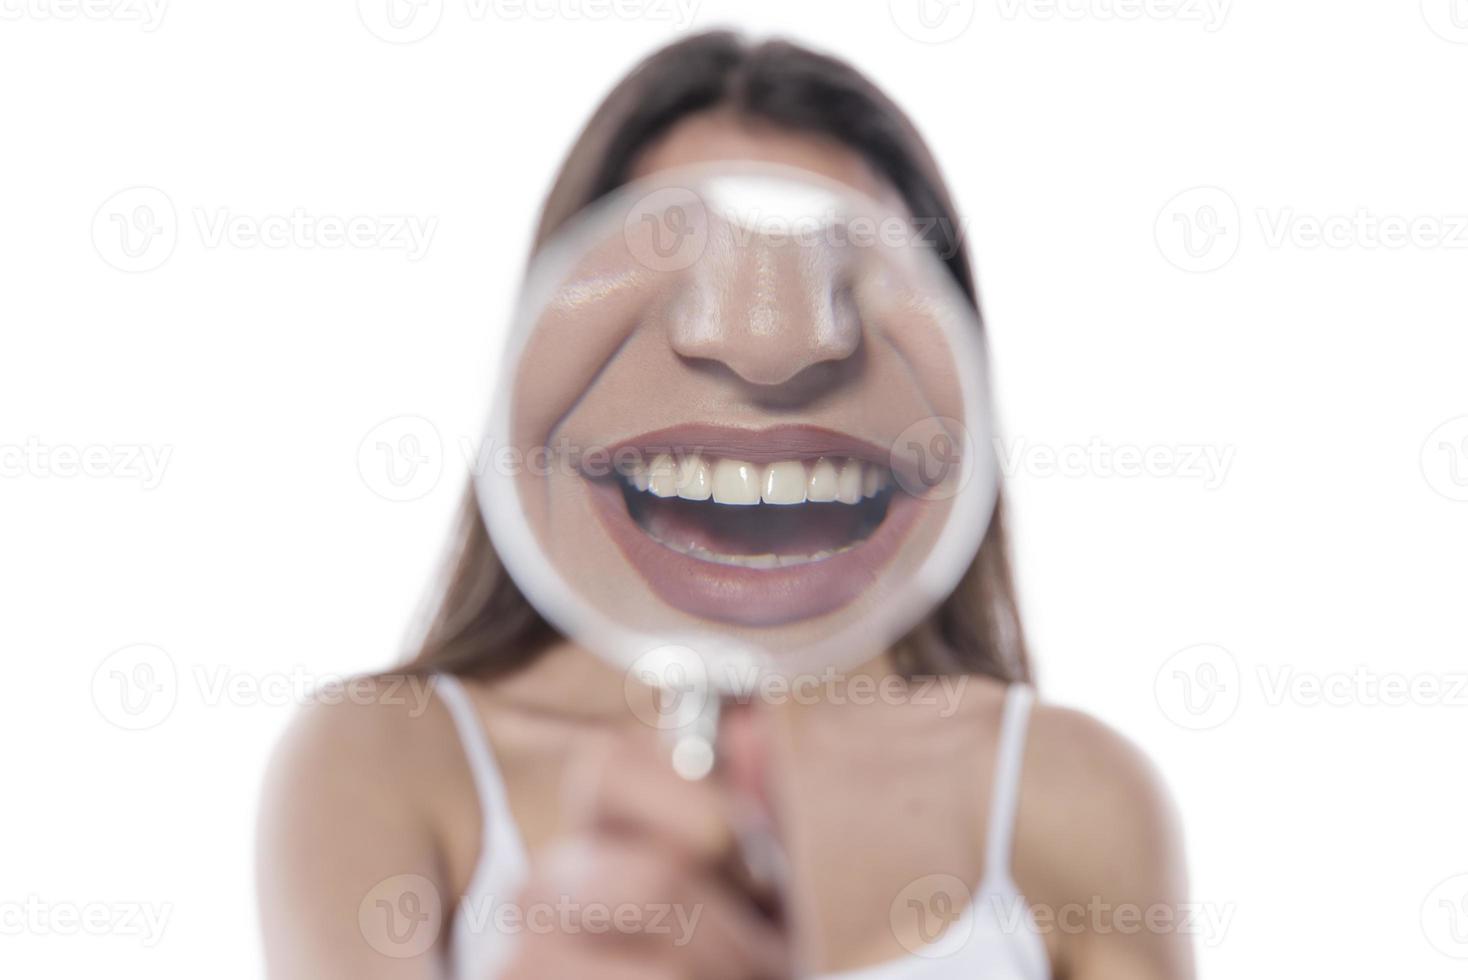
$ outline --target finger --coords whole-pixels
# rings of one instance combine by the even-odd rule
[[[522,946],[504,973],[498,975],[500,980],[545,980],[549,978],[594,978],[598,980],[686,980],[677,963],[671,960],[660,962],[609,951],[601,944],[564,941],[564,937],[556,936],[553,941],[545,941],[545,936],[531,936]]]
[[[689,861],[713,867],[725,863],[735,849],[735,836],[731,828],[732,808],[727,792],[714,781],[688,781],[678,776],[670,767],[664,747],[658,741],[635,736],[603,748],[591,759],[594,766],[579,766],[578,785],[572,787],[567,804],[571,824],[583,830],[659,840]]]
[[[746,893],[731,886],[725,879],[706,876],[691,883],[689,908],[702,911],[697,917],[679,925],[698,940],[691,948],[696,976],[714,975],[720,963],[729,963],[737,977],[790,977],[793,973],[793,958],[788,936],[751,902]]]
[[[634,737],[603,748],[597,768],[585,777],[594,785],[581,788],[580,799],[589,813],[579,821],[588,831],[657,839],[691,862],[716,869],[745,893],[766,919],[777,920],[783,915],[780,883],[783,861],[769,810],[765,768],[769,745],[763,721],[747,706],[732,705],[720,742],[730,750],[718,780],[686,781],[671,771],[663,745]]]
[[[526,902],[556,902],[570,914],[566,917],[572,934],[611,946],[640,945],[646,953],[670,957],[686,966],[689,975],[701,978],[784,976],[788,972],[789,954],[784,936],[758,915],[745,896],[712,874],[700,873],[648,840],[602,838],[579,838],[558,846],[546,858],[539,886],[527,892]],[[588,911],[597,917],[596,928],[589,928]]]
[[[732,790],[738,797],[755,805],[762,814],[768,815],[771,810],[768,775],[771,750],[771,739],[763,713],[753,704],[731,704],[725,709],[721,722],[720,745],[720,764]]]

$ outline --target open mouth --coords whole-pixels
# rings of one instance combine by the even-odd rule
[[[693,451],[676,458],[672,453],[659,454],[648,463],[636,462],[619,478],[629,516],[649,537],[668,548],[704,561],[757,569],[792,567],[823,561],[857,547],[869,537],[885,517],[894,484],[886,467],[854,458],[791,459],[765,463],[711,457]]]
[[[695,615],[739,625],[773,626],[840,609],[871,585],[896,550],[916,510],[917,500],[901,492],[880,451],[867,443],[823,430],[796,425],[757,432],[691,425],[639,438],[618,449],[635,451],[610,476],[588,477],[599,518],[626,558],[665,602]]]

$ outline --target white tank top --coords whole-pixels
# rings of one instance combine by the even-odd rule
[[[1010,860],[1026,727],[1034,692],[1024,685],[1012,685],[1006,693],[992,790],[983,879],[937,941],[908,956],[856,970],[824,975],[822,980],[1014,980],[1050,980],[1047,952],[1032,914],[1010,875]],[[453,980],[491,980],[512,951],[515,931],[514,921],[495,918],[507,914],[528,872],[527,851],[511,813],[506,788],[473,704],[457,678],[436,674],[436,686],[452,716],[472,773],[482,810],[481,856],[455,912],[448,951],[448,973]]]

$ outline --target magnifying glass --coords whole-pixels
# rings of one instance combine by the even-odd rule
[[[621,189],[581,213],[540,252],[528,273],[516,314],[507,327],[487,435],[494,463],[476,475],[477,498],[495,547],[524,595],[568,638],[661,692],[658,724],[670,733],[674,768],[687,778],[702,778],[716,766],[720,710],[727,700],[756,697],[764,684],[855,669],[882,655],[950,594],[978,551],[997,497],[986,362],[978,316],[910,215],[821,176],[781,166],[725,163],[663,172]]]

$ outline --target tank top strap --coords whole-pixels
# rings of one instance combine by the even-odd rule
[[[525,853],[509,803],[507,790],[488,738],[471,698],[459,678],[446,674],[433,674],[432,682],[451,716],[471,771],[482,813],[482,846],[486,854],[493,852],[512,854],[518,861]]]
[[[984,878],[987,883],[1012,883],[1011,870],[1013,842],[1028,720],[1034,699],[1034,689],[1026,685],[1014,684],[1007,689],[1002,715],[994,770],[985,856]]]

